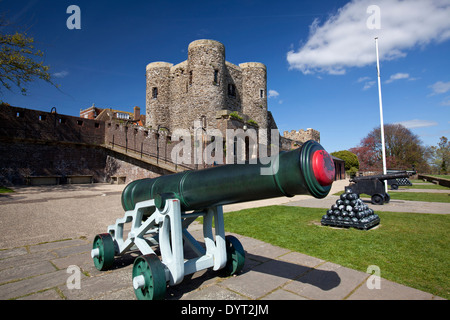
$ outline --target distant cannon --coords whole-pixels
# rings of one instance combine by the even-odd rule
[[[167,284],[172,286],[180,283],[186,275],[211,267],[227,276],[238,273],[244,267],[245,253],[241,244],[235,237],[225,236],[222,205],[285,196],[290,197],[300,194],[310,194],[317,198],[324,198],[329,192],[335,175],[334,164],[330,156],[318,143],[311,140],[305,143],[301,148],[278,154],[274,158],[261,160],[256,164],[238,164],[226,165],[195,171],[188,171],[152,179],[145,179],[134,181],[127,185],[122,193],[122,206],[126,212],[123,218],[117,219],[115,224],[108,227],[108,232],[95,237],[91,254],[97,270],[106,270],[112,267],[115,255],[121,255],[135,247],[143,254],[135,260],[132,273],[134,290],[138,299],[155,300],[164,298]],[[198,216],[203,216],[203,226],[204,246],[199,243],[186,229]],[[190,247],[199,257],[185,260],[184,244]],[[125,223],[131,223],[131,228],[125,241],[123,235]],[[161,260],[156,254],[152,246],[160,246]],[[213,234],[213,219],[216,227]]]
[[[386,202],[387,204],[390,200],[390,196],[385,190],[384,180],[387,180],[387,182],[391,187],[393,189],[398,189],[398,185],[405,182],[399,182],[399,179],[406,179],[415,173],[403,171],[405,172],[383,174],[379,175],[365,176],[355,177],[350,180],[351,184],[344,189],[349,190],[359,195],[363,193],[371,196],[371,202],[376,205],[382,205]]]
[[[405,173],[405,171],[408,175],[408,177],[396,178],[397,179],[389,179],[387,182],[391,189],[392,190],[397,190],[399,186],[412,186],[412,185],[411,181],[407,178],[410,176],[417,174],[417,171],[413,170],[406,170],[408,171],[400,170],[392,170],[388,169],[386,174],[399,173]]]

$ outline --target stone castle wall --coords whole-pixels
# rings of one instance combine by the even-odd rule
[[[113,141],[124,146],[129,143],[129,147],[141,151],[141,142],[145,142],[143,151],[156,154],[160,151],[160,158],[170,155],[170,149],[164,146],[171,146],[167,141],[167,136],[161,133],[161,138],[156,138],[153,131],[149,134],[143,130],[138,132],[133,130],[140,127],[117,123],[94,120],[23,108],[14,107],[0,103],[0,185],[25,184],[28,176],[62,176],[62,183],[67,175],[92,175],[95,182],[109,182],[112,176],[126,176],[126,184],[132,180],[163,175],[169,172],[157,167],[102,147]]]
[[[306,131],[302,129],[298,130],[299,131],[294,130],[288,131],[284,131],[283,136],[286,138],[296,141],[301,142],[305,142],[309,140],[313,140],[319,143],[320,143],[320,132],[316,130],[309,128]]]

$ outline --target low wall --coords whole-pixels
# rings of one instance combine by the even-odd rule
[[[420,174],[418,175],[418,179],[422,179],[431,182],[436,183],[443,186],[448,187],[450,188],[450,179],[447,179],[433,176]]]
[[[0,139],[0,185],[22,185],[27,184],[27,177],[61,176],[59,183],[65,183],[67,176],[73,176],[92,175],[94,182],[106,182],[105,171],[105,166],[107,155],[104,149],[99,147],[80,144],[53,142],[46,142],[20,141],[16,139],[8,141]]]

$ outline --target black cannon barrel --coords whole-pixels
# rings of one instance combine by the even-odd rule
[[[406,178],[414,174],[412,173],[407,173],[406,171],[402,173],[396,173],[384,174],[367,176],[355,177],[350,180],[350,181],[357,182],[363,180],[378,180],[382,181],[391,179]]]
[[[137,203],[145,200],[154,199],[161,202],[162,197],[180,199],[182,211],[199,210],[214,206],[284,196],[290,197],[300,194],[310,194],[317,198],[323,198],[328,194],[335,176],[334,164],[330,156],[319,143],[311,140],[303,144],[302,147],[288,152],[281,152],[266,165],[267,161],[260,161],[256,164],[230,164],[194,171],[187,171],[151,179],[143,179],[134,181],[127,185],[122,193],[122,205],[125,211],[132,210]],[[262,174],[261,169],[270,170],[270,174]]]

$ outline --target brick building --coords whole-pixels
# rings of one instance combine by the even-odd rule
[[[110,108],[104,108],[104,109],[96,107],[94,103],[92,106],[86,109],[80,109],[80,117],[83,118],[97,120],[105,121],[120,120],[131,122],[141,126],[145,126],[145,115],[140,115],[140,109],[137,105],[133,109],[133,113],[125,111],[117,110]]]

